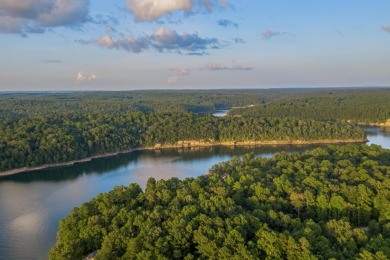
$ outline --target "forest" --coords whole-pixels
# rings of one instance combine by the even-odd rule
[[[345,121],[353,123],[368,124],[377,124],[384,123],[390,119],[390,91],[386,90],[376,91],[365,91],[361,90],[356,97],[350,94],[330,91],[326,94],[317,96],[311,95],[299,95],[276,99],[249,107],[237,108],[233,108],[229,113],[230,116],[274,117],[296,117],[302,119],[309,119],[325,121]]]
[[[388,259],[390,255],[390,151],[375,145],[347,145],[319,148],[299,154],[282,152],[269,159],[247,154],[240,159],[236,157],[213,166],[206,175],[196,178],[160,180],[149,179],[144,191],[136,184],[116,187],[108,193],[100,195],[78,208],[74,208],[69,216],[61,221],[56,243],[49,255],[50,259],[79,259],[97,250],[96,259],[326,259]]]
[[[0,171],[23,167],[30,167],[82,159],[91,156],[143,147],[152,147],[156,145],[176,145],[181,141],[194,141],[206,143],[245,142],[261,142],[274,141],[278,142],[335,140],[364,141],[365,133],[359,128],[349,124],[349,122],[372,123],[384,122],[390,118],[390,92],[387,88],[356,89],[290,89],[204,90],[165,90],[106,92],[54,92],[2,93],[0,97]],[[209,115],[217,109],[231,109],[228,117],[216,118]]]
[[[288,142],[297,140],[304,141],[339,140],[349,140],[364,141],[365,133],[361,128],[344,123],[337,123],[289,118],[228,118],[214,117],[208,114],[202,115],[191,113],[153,113],[131,112],[121,114],[99,113],[65,113],[24,118],[5,118],[0,125],[0,171],[28,166],[39,166],[44,164],[65,162],[85,158],[93,155],[126,150],[142,147],[153,147],[157,145],[178,145],[180,141],[195,141],[203,143],[215,144],[229,142],[268,141],[281,141]]]
[[[145,191],[137,184],[116,187],[108,193],[100,195],[72,211],[68,217],[61,221],[56,243],[49,255],[50,259],[80,259],[95,251],[97,259],[349,259],[390,259],[390,151],[377,146],[351,145],[318,148],[301,154],[281,152],[269,159],[247,155],[214,165],[206,175],[197,178],[160,180],[149,179]],[[187,145],[184,141],[205,144],[245,142],[280,142],[363,141],[367,138],[364,131],[354,123],[379,124],[390,119],[390,90],[379,88],[340,89],[191,90],[165,90],[110,92],[58,92],[0,93],[0,171],[77,160],[96,155],[147,147],[154,147]],[[219,109],[230,109],[227,117],[215,117],[210,114]]]
[[[283,117],[291,116],[298,117],[302,119],[310,116],[310,119],[320,120],[351,119],[356,118],[374,122],[380,121],[390,117],[390,89],[382,88],[331,88],[303,89],[266,89],[200,90],[164,90],[101,92],[60,92],[0,93],[0,118],[13,117],[11,118],[31,117],[68,112],[85,113],[101,113],[120,114],[130,112],[142,112],[146,113],[153,112],[180,112],[211,113],[218,109],[226,109],[260,105],[261,113],[267,113],[272,116]],[[315,117],[318,113],[322,117]],[[267,114],[262,115],[268,117]]]

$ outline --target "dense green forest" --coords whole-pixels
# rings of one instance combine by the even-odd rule
[[[319,120],[356,119],[372,122],[382,121],[390,117],[390,88],[377,88],[311,89],[260,89],[220,90],[160,90],[138,91],[108,92],[68,92],[4,93],[0,94],[0,118],[33,117],[66,112],[89,113],[101,113],[120,114],[130,112],[183,112],[210,113],[218,109],[237,107],[243,107],[251,105],[262,105],[258,108],[268,108],[265,110],[261,109],[258,115],[283,117],[290,116]],[[254,115],[254,111],[248,114]]]
[[[132,149],[140,147],[152,147],[157,144],[164,145],[173,145],[181,141],[188,140],[209,143],[260,141],[292,141],[296,140],[305,141],[332,140],[364,140],[366,134],[358,127],[343,123],[334,123],[288,118],[220,118],[209,115],[200,115],[192,113],[153,113],[129,112],[120,114],[102,113],[75,113],[66,112],[33,117],[21,118],[5,118],[0,125],[0,170],[4,170],[27,166],[37,166],[50,163],[57,163],[80,159],[93,155]]]
[[[383,122],[390,117],[390,90],[378,88],[366,89],[276,89],[254,90],[179,90],[127,91],[121,92],[5,93],[0,94],[0,170],[62,162],[84,158],[93,155],[159,144],[174,144],[178,141],[190,140],[210,142],[281,141],[305,141],[345,139],[364,140],[364,133],[360,129],[336,121]],[[241,117],[218,119],[206,115],[216,110],[234,107],[244,107],[231,109],[230,115],[240,115]]]
[[[238,259],[388,259],[390,255],[390,152],[377,146],[349,145],[316,149],[302,154],[279,153],[271,159],[255,158],[251,154],[212,166],[208,175],[193,179],[148,180],[145,192],[136,184],[118,187],[73,210],[70,216],[61,222],[57,243],[50,253],[51,259],[77,259],[97,250],[97,259],[170,259],[174,258],[197,259]],[[216,144],[231,142],[303,141],[312,142],[327,140],[365,140],[364,130],[347,122],[382,123],[390,118],[390,90],[378,88],[362,89],[287,89],[249,90],[211,90],[96,92],[32,93],[0,93],[0,171],[17,168],[77,160],[99,154],[129,150],[141,147],[159,147],[165,145],[185,145],[181,141]],[[228,117],[214,117],[210,114],[217,109],[231,109]]]
[[[0,95],[0,117],[32,117],[49,114],[53,114],[65,112],[96,113],[103,113],[120,114],[130,112],[185,112],[210,113],[216,110],[236,106],[243,106],[249,104],[259,104],[264,101],[276,97],[280,91],[272,91],[266,90],[262,91],[256,90],[206,90],[202,91],[180,90],[173,91],[165,90],[155,90],[153,91],[135,91],[113,92],[76,92],[54,93],[47,92],[39,93],[13,93]]]
[[[383,123],[390,119],[390,89],[377,89],[375,90],[363,90],[347,92],[343,91],[336,91],[330,90],[326,93],[322,93],[322,95],[313,95],[313,93],[297,94],[267,101],[250,107],[235,108],[228,112],[230,116],[235,116],[272,117],[296,117],[302,119],[312,119],[326,121],[333,121],[338,120],[362,123]]]
[[[67,218],[61,221],[56,244],[50,252],[50,259],[79,259],[97,250],[97,259],[299,259],[390,259],[390,151],[375,145],[347,145],[316,149],[300,154],[277,153],[272,159],[256,158],[251,154],[212,166],[207,176],[195,178],[160,180],[149,179],[144,192],[137,184],[116,187],[109,193],[99,195],[79,208],[75,208]]]

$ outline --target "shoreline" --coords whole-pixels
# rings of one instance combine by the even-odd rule
[[[75,165],[76,164],[89,162],[95,159],[104,158],[113,156],[125,153],[129,153],[142,149],[136,148],[134,149],[126,150],[122,151],[106,153],[104,154],[100,154],[80,159],[64,162],[48,164],[40,165],[42,166],[28,167],[24,167],[12,169],[4,171],[0,171],[0,177],[13,175],[21,173],[34,171],[39,170],[43,170],[51,168],[63,167]]]
[[[30,167],[24,167],[18,168],[2,171],[0,171],[0,178],[6,176],[16,175],[21,173],[47,169],[61,167],[71,166],[76,164],[89,162],[95,159],[105,158],[115,156],[120,154],[124,154],[131,153],[136,151],[151,150],[167,149],[188,148],[194,148],[218,146],[250,146],[273,145],[303,145],[326,144],[348,144],[353,143],[357,144],[361,143],[365,143],[369,140],[365,139],[359,140],[350,139],[342,140],[335,139],[337,140],[327,140],[305,141],[298,140],[292,141],[258,141],[236,142],[213,142],[191,141],[180,141],[176,144],[170,145],[161,145],[157,144],[153,147],[143,147],[126,150],[121,151],[95,155],[81,159],[58,163],[46,164],[40,166]]]
[[[355,122],[348,120],[347,123],[356,124],[354,125],[363,126],[369,126],[386,127],[390,127],[390,119],[388,119],[384,122],[380,123],[373,123],[359,122]]]
[[[386,127],[384,128],[390,127],[390,123],[354,123],[355,125],[364,127],[365,126],[369,126],[382,127]]]

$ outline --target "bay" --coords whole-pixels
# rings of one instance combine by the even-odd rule
[[[68,167],[49,169],[0,178],[0,259],[46,259],[50,248],[54,245],[60,219],[66,217],[73,207],[78,207],[84,202],[88,201],[100,193],[107,192],[117,185],[127,185],[135,182],[144,188],[148,178],[153,177],[159,179],[196,177],[205,174],[212,165],[252,151],[256,156],[269,157],[280,151],[299,152],[318,147],[320,145],[308,145],[302,146],[286,145],[284,146],[233,147],[216,146],[203,148],[181,149],[172,149],[149,151],[138,151],[128,154],[123,154],[107,158],[97,159],[87,163],[79,164]],[[369,144],[377,144],[390,150],[390,129],[375,127],[364,127],[368,134]]]

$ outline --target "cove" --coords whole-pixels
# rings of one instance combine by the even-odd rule
[[[0,255],[2,259],[46,259],[48,252],[55,241],[59,220],[67,216],[73,207],[77,207],[102,192],[107,192],[117,185],[126,185],[135,182],[144,188],[148,177],[159,179],[195,177],[205,174],[212,165],[229,159],[234,156],[241,156],[246,153],[253,152],[257,156],[270,157],[279,151],[299,152],[321,146],[322,145],[284,145],[282,146],[233,147],[216,146],[212,147],[185,149],[171,149],[138,151],[128,154],[121,154],[113,157],[96,159],[86,163],[65,167],[31,172],[0,178]],[[364,127],[368,134],[369,144],[374,143],[390,149],[390,129],[375,127]]]

